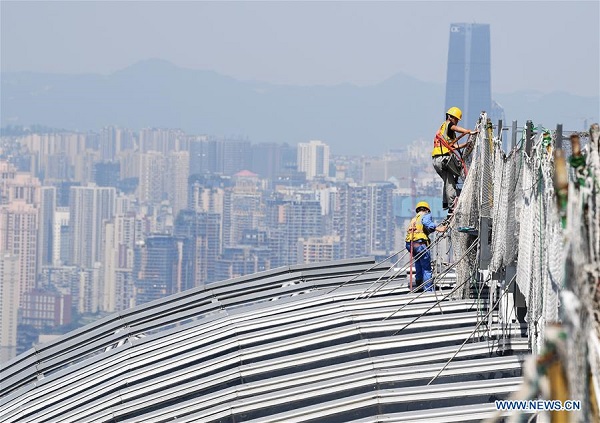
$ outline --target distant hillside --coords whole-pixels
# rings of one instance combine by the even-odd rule
[[[600,114],[600,97],[587,97],[577,96],[562,92],[556,92],[545,94],[533,91],[523,91],[507,94],[495,94],[494,99],[504,107],[507,121],[518,120],[519,125],[530,119],[537,125],[541,124],[549,129],[555,129],[557,123],[562,123],[566,130],[584,130],[584,121],[588,120],[586,131],[592,122],[598,122]]]
[[[377,154],[415,139],[431,137],[443,115],[444,89],[442,85],[424,82],[403,74],[399,74],[377,85],[362,87],[346,84],[331,86],[289,86],[238,80],[209,71],[183,69],[161,60],[147,60],[107,76],[94,74],[66,75],[31,73],[3,73],[1,81],[1,126],[36,124],[82,130],[97,129],[107,125],[116,125],[139,129],[145,127],[177,127],[190,133],[232,136],[246,136],[253,142],[296,142],[319,138],[330,144],[334,153]],[[507,118],[522,120],[533,118],[550,127],[560,120],[567,127],[574,125],[582,126],[582,117],[598,117],[598,97],[586,98],[562,94],[517,93],[494,96],[507,109]]]

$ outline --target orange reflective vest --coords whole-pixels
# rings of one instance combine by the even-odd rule
[[[425,212],[419,212],[410,222],[406,237],[406,242],[411,242],[420,240],[424,241],[428,243],[429,239],[427,235],[424,231],[422,222],[422,218]]]
[[[448,137],[447,132],[448,126],[451,122],[445,121],[440,127],[434,138],[434,146],[432,152],[432,157],[443,155],[447,155],[453,151],[452,145],[456,140]]]

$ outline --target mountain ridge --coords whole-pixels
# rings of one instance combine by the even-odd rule
[[[107,75],[97,74],[54,74],[30,72],[2,72],[1,125],[39,125],[85,130],[97,130],[109,124],[137,129],[145,127],[177,127],[191,134],[244,135],[254,142],[285,142],[294,143],[311,139],[320,139],[329,144],[335,154],[382,153],[391,148],[397,148],[416,139],[429,138],[443,117],[444,85],[423,81],[408,74],[398,73],[377,84],[362,86],[345,83],[333,85],[287,85],[256,81],[242,81],[213,71],[183,68],[161,59],[147,59]],[[547,125],[563,123],[566,129],[581,130],[569,126],[582,125],[581,119],[598,116],[598,97],[585,97],[557,92],[548,94],[527,91],[511,93],[494,94],[494,99],[504,107],[508,119],[543,121]],[[562,111],[569,109],[569,119]]]

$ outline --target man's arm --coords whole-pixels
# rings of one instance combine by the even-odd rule
[[[423,216],[421,223],[422,223],[424,228],[426,228],[428,233],[432,233],[436,230],[436,226],[432,218],[430,213],[428,213]]]
[[[456,131],[457,132],[461,132],[462,134],[457,138],[456,139],[452,145],[457,144],[455,148],[454,146],[454,149],[461,149],[467,146],[468,142],[462,143],[464,144],[458,144],[458,142],[458,141],[466,135],[471,135],[476,134],[480,131],[472,131],[453,125],[451,129]]]
[[[445,232],[447,229],[447,227],[443,225],[436,226],[436,224],[434,223],[430,213],[423,216],[422,221],[424,228],[427,228],[427,233],[431,233],[435,231],[440,232]]]
[[[455,132],[458,132],[464,134],[472,134],[477,133],[472,131],[461,127],[457,125],[451,125],[450,129]]]

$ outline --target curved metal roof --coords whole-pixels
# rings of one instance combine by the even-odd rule
[[[462,421],[469,416],[490,416],[495,410],[493,400],[505,398],[521,383],[521,355],[529,347],[518,326],[499,344],[507,328],[501,329],[494,313],[484,327],[475,330],[488,306],[486,299],[452,300],[433,293],[420,294],[408,293],[404,274],[389,282],[393,270],[367,259],[283,268],[209,285],[207,289],[188,291],[108,317],[30,351],[9,362],[1,372],[0,420],[4,422],[185,422],[283,422],[308,421],[321,422]]]

